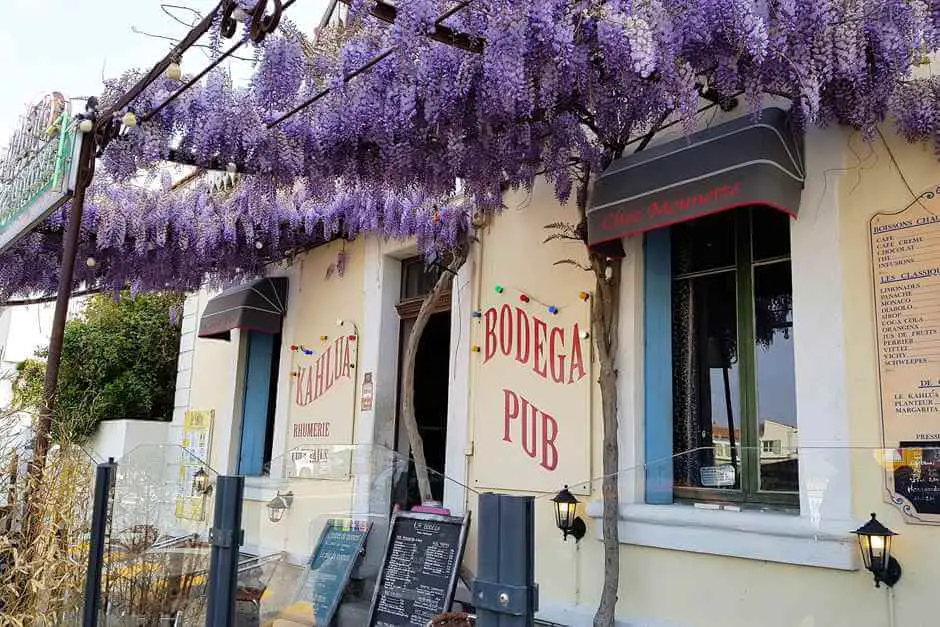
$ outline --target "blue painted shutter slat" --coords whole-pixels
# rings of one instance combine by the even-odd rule
[[[242,426],[238,473],[247,476],[262,475],[266,440],[272,364],[274,344],[274,336],[266,333],[248,332],[247,363],[245,381]]]
[[[645,497],[648,504],[669,504],[673,502],[673,398],[672,378],[671,251],[669,229],[665,228],[648,232],[645,236],[644,277],[644,369],[645,451],[646,467]]]

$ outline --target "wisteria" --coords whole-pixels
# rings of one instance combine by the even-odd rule
[[[117,288],[129,284],[139,289],[192,289],[206,280],[223,281],[261,271],[266,264],[331,238],[373,233],[386,237],[416,237],[424,251],[455,245],[466,235],[471,211],[497,209],[505,186],[531,187],[540,174],[555,184],[557,198],[567,202],[579,171],[597,172],[630,141],[670,116],[683,118],[691,130],[705,87],[722,98],[742,95],[756,109],[767,95],[789,98],[797,120],[813,125],[844,124],[869,134],[888,119],[911,141],[933,140],[940,130],[940,92],[935,79],[914,77],[913,67],[940,46],[940,3],[936,0],[604,0],[474,0],[443,23],[480,46],[472,51],[430,39],[438,17],[453,5],[445,0],[399,0],[394,26],[369,16],[369,0],[351,2],[347,23],[315,37],[288,23],[261,44],[253,77],[246,86],[236,86],[222,67],[105,151],[83,225],[82,256],[96,261],[79,267],[77,282]],[[23,292],[48,292],[54,287],[63,220],[61,212],[0,259],[0,298]],[[157,185],[140,187],[140,171],[159,172],[171,151],[205,167],[231,163],[242,173],[235,188],[218,191],[207,176],[173,191]],[[152,111],[180,85],[164,77],[131,105],[140,116]],[[286,112],[327,87],[331,92],[279,125],[271,124]],[[105,86],[106,103],[141,74],[131,72]],[[342,79],[388,49],[391,55],[351,81]]]

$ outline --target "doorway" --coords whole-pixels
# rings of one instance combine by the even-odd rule
[[[451,326],[450,293],[449,288],[438,299],[420,340],[415,363],[414,396],[415,415],[425,454],[432,493],[432,500],[442,502],[444,491],[444,474],[446,455]],[[402,298],[397,307],[401,323],[399,346],[399,399],[403,396],[401,377],[405,350],[419,310],[426,294],[430,292],[439,276],[439,269],[427,267],[420,258],[404,260],[402,270]],[[410,461],[404,474],[398,477],[393,485],[392,504],[406,510],[422,504],[414,462]],[[402,419],[399,401],[396,434],[396,449],[403,460],[412,458],[407,430]]]

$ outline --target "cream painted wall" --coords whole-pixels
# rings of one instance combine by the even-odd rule
[[[630,468],[642,463],[642,318],[636,295],[642,293],[641,249],[628,242],[624,311],[629,320],[621,344],[621,396],[622,538],[621,596],[618,611],[622,624],[636,627],[882,627],[888,625],[888,594],[874,588],[868,574],[851,569],[855,550],[848,532],[872,510],[900,534],[895,549],[905,571],[894,598],[898,625],[925,627],[937,624],[931,601],[940,573],[940,528],[909,525],[881,497],[881,471],[870,449],[880,443],[867,221],[874,212],[903,207],[911,197],[885,149],[841,130],[813,131],[806,146],[809,173],[799,220],[791,226],[794,254],[795,313],[801,445],[842,448],[842,453],[807,453],[800,470],[824,481],[821,496],[804,485],[801,496],[804,516],[707,512],[669,506],[653,511],[641,504],[642,482]],[[524,289],[546,302],[593,289],[591,274],[570,266],[553,266],[559,258],[585,258],[580,244],[542,243],[545,223],[575,220],[575,208],[558,206],[548,185],[538,184],[533,192],[507,194],[507,208],[481,232],[472,271],[460,288],[476,309],[491,300],[489,292],[496,283]],[[282,482],[274,479],[250,485],[251,506],[245,522],[248,544],[306,555],[324,518],[349,512],[353,492],[369,488],[349,482]],[[593,531],[578,544],[560,541],[547,492],[537,497],[537,571],[543,616],[560,624],[589,625],[603,579],[603,546]],[[342,316],[358,319],[366,306],[387,308],[387,299],[363,292],[380,284],[366,280],[364,250],[375,241],[350,244],[347,276],[326,281],[321,272],[341,244],[319,248],[295,263],[285,333],[300,339],[324,310],[328,322]],[[217,409],[213,466],[226,453],[219,449],[219,432],[232,424],[238,343],[196,342],[189,406],[193,409]],[[498,465],[507,476],[521,472],[511,456],[480,456],[479,441],[495,435],[481,426],[500,390],[480,386],[479,354],[471,354],[468,372],[470,391],[465,425],[448,425],[466,431],[467,475],[466,508],[478,514],[475,478],[484,466]],[[938,183],[940,169],[930,148],[906,146],[886,128],[885,135],[904,174],[916,193]],[[590,430],[584,476],[563,477],[560,482],[576,483],[600,476],[601,427],[596,386],[593,382],[592,408],[584,423]],[[286,520],[275,526],[266,521],[263,502],[290,486],[298,497]],[[700,543],[698,550],[726,551],[726,556],[660,548],[689,538]],[[278,431],[286,430],[289,383],[279,391]],[[380,341],[360,325],[361,356]],[[475,524],[469,539],[466,563],[476,564]],[[781,563],[790,560],[809,564],[816,558],[828,568]],[[594,481],[585,500],[598,500],[598,484]],[[376,358],[372,362],[388,369],[390,361]]]
[[[908,144],[886,127],[883,131],[884,142],[878,136],[869,144],[855,134],[851,139],[847,169],[840,182],[843,199],[841,248],[846,269],[845,285],[847,301],[846,316],[847,356],[850,391],[848,395],[853,444],[880,446],[882,437],[879,407],[875,317],[873,299],[871,255],[868,231],[870,218],[877,212],[901,210],[913,200],[913,195],[935,188],[940,184],[940,168],[932,146]],[[904,569],[903,579],[896,588],[898,625],[934,625],[938,623],[933,608],[940,572],[940,526],[911,525],[904,522],[899,511],[884,502],[882,496],[883,478],[878,465],[858,456],[855,465],[854,507],[859,517],[869,512],[877,512],[886,525],[902,535],[895,542],[897,556]]]

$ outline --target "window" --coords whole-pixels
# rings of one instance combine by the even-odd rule
[[[280,335],[275,335],[253,331],[244,331],[241,335],[242,341],[247,342],[241,436],[238,461],[238,474],[246,476],[259,476],[267,473],[268,466],[271,461],[275,415],[276,388],[278,376],[278,357],[280,353]]]
[[[647,280],[646,297],[653,301],[646,304],[647,360],[647,424],[658,419],[671,424],[651,429],[653,440],[659,434],[658,450],[651,451],[648,435],[647,458],[654,458],[668,446],[673,456],[670,498],[786,505],[798,504],[797,438],[788,216],[765,207],[748,207],[687,222],[647,235]],[[657,320],[656,298],[663,306]],[[661,476],[653,487],[664,488]],[[662,494],[651,502],[666,502]]]

